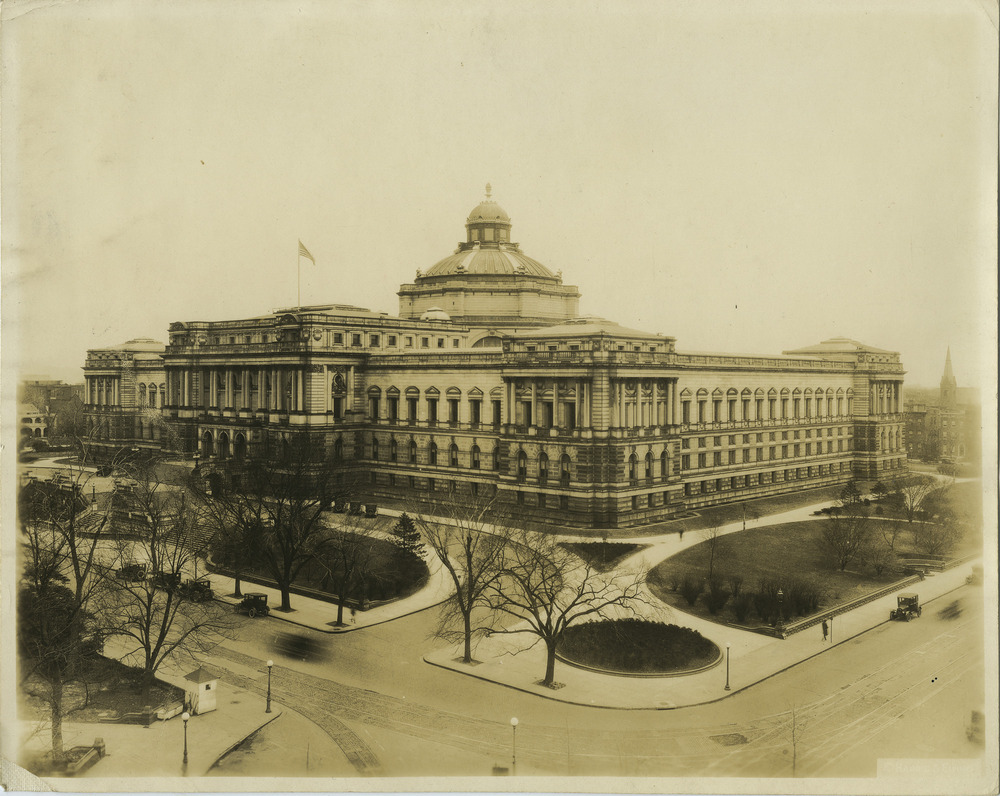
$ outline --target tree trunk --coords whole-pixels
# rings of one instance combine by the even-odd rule
[[[472,663],[471,640],[471,636],[472,632],[471,627],[471,612],[466,612],[464,615],[464,653],[463,662],[467,664]]]
[[[60,674],[50,681],[50,709],[51,731],[52,757],[54,763],[61,766],[64,760],[64,753],[62,727],[63,682]]]
[[[337,605],[338,607],[336,624],[339,626],[344,625],[343,618],[345,598],[343,593],[344,589],[339,589]]]
[[[154,675],[154,671],[148,666],[142,673],[141,688],[142,704],[145,706],[151,706],[150,699]]]
[[[286,584],[281,584],[280,588],[281,594],[281,604],[280,609],[284,611],[291,611],[290,602],[290,587]]]
[[[556,645],[553,643],[547,643],[546,648],[546,672],[542,684],[546,686],[552,686],[554,683],[554,670],[556,658]]]
[[[239,574],[235,574],[234,578],[235,582],[235,586],[234,595],[236,598],[240,598],[243,596],[241,592],[241,579]]]

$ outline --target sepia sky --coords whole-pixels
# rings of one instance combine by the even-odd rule
[[[900,352],[911,384],[937,385],[949,344],[959,386],[990,385],[981,368],[995,345],[996,181],[996,20],[992,2],[642,2],[537,4],[514,2],[43,2],[8,0],[3,6],[3,247],[5,367],[79,382],[86,349],[144,336],[164,340],[170,321],[244,318],[296,303],[296,242],[301,238],[318,263],[303,262],[302,303],[341,302],[396,313],[398,286],[453,251],[488,180],[524,251],[581,288],[581,311],[677,338],[679,349],[773,354],[841,335]]]

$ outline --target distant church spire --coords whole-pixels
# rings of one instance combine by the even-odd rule
[[[947,350],[944,372],[941,379],[940,386],[940,397],[942,405],[949,406],[954,406],[957,402],[957,383],[953,373],[952,365],[949,346]]]

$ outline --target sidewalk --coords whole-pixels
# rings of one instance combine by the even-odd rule
[[[107,754],[86,771],[76,776],[76,780],[130,777],[203,777],[220,757],[265,725],[282,715],[282,707],[272,701],[272,713],[265,713],[265,700],[251,693],[218,681],[218,709],[190,717],[187,728],[188,765],[183,765],[184,723],[180,716],[164,721],[155,721],[148,727],[132,724],[63,722],[64,748],[80,745],[92,745],[97,737],[104,740]],[[28,739],[21,752],[36,750],[43,752],[48,743],[48,733],[37,733]],[[99,783],[81,784],[79,790],[101,790]],[[30,732],[29,722],[22,722],[22,732]],[[176,681],[177,677],[164,677],[165,681]]]

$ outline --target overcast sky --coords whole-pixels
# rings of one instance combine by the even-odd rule
[[[303,265],[303,303],[340,302],[396,313],[398,286],[453,251],[487,181],[513,221],[512,239],[582,292],[581,311],[676,337],[679,349],[773,354],[841,335],[900,352],[911,384],[937,385],[949,344],[959,385],[975,385],[995,343],[996,23],[988,2],[595,3],[305,2],[6,2],[3,6],[3,220],[5,369],[21,354],[21,372],[79,381],[86,350],[142,336],[165,340],[170,321],[243,318],[295,303],[297,241],[301,238],[318,262]]]

